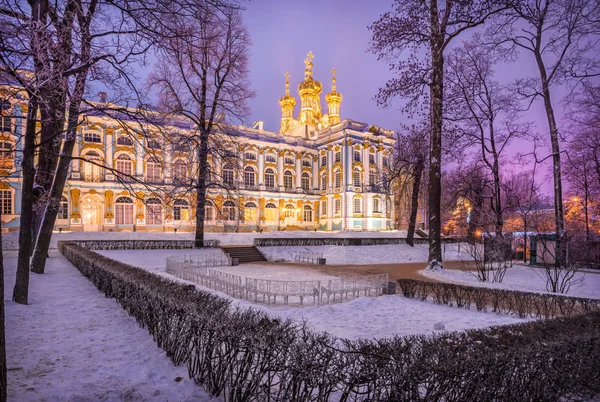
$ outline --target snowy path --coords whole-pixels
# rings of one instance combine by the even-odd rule
[[[419,271],[421,275],[446,282],[494,288],[525,291],[540,293],[548,293],[545,288],[546,284],[545,272],[543,268],[534,268],[522,265],[516,265],[507,270],[503,282],[499,283],[480,282],[471,272],[459,270]],[[567,295],[571,296],[600,299],[600,273],[590,272],[580,272],[575,276],[570,289]]]
[[[106,298],[63,257],[58,252],[53,251],[47,265],[47,273],[43,275],[32,274],[30,288],[30,305],[22,306],[10,301],[15,278],[16,262],[16,252],[5,252],[5,299],[7,322],[8,397],[9,401],[203,401],[212,400],[201,388],[188,379],[186,366],[175,367],[153,341],[146,330],[139,328],[134,319],[126,314],[114,300]]]

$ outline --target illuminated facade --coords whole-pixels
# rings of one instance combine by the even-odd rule
[[[328,113],[322,114],[320,95],[323,85],[312,77],[313,56],[310,52],[306,60],[305,78],[298,86],[300,111],[295,115],[296,99],[290,95],[290,75],[286,73],[285,94],[280,100],[282,116],[279,132],[264,131],[262,122],[256,122],[252,128],[223,124],[235,140],[229,152],[240,162],[234,167],[215,156],[209,158],[212,175],[231,191],[211,189],[206,210],[206,230],[211,231],[241,231],[309,229],[328,230],[380,230],[393,228],[393,204],[380,183],[381,174],[389,164],[394,141],[393,132],[371,125],[350,120],[340,120],[341,95],[336,89],[335,69],[333,70],[332,89],[325,97]],[[117,122],[101,116],[87,115],[80,129],[74,155],[86,160],[73,160],[55,227],[76,231],[194,231],[195,205],[193,194],[178,191],[174,183],[185,182],[195,161],[190,149],[157,138],[151,139],[124,131]],[[3,228],[10,230],[18,229],[20,201],[20,178],[14,171],[13,151],[3,153],[0,168],[6,177],[0,182]],[[23,107],[15,104],[4,107],[0,145],[20,149],[25,115]],[[163,188],[169,197],[135,182],[125,187],[117,180],[118,172]]]

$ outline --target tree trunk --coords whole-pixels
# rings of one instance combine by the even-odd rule
[[[2,245],[2,235],[0,229],[0,402],[7,402],[7,369],[6,354],[5,331],[4,287],[4,271]],[[0,207],[0,219],[2,212]]]
[[[528,237],[527,233],[528,227],[527,222],[527,218],[525,217],[523,218],[524,226],[524,247],[523,254],[524,252],[523,260],[524,258],[524,263],[527,263],[527,241]]]
[[[34,172],[34,153],[38,104],[37,98],[30,93],[29,98],[23,153],[23,157],[21,167],[22,173],[21,196],[21,209],[19,235],[19,246],[16,279],[12,298],[16,303],[23,304],[28,304],[29,272],[29,265],[31,254],[32,245],[31,234],[33,214],[33,194]]]
[[[430,164],[428,189],[429,195],[429,252],[427,269],[435,269],[442,268],[441,225],[441,163],[442,149],[443,75],[444,63],[442,46],[444,37],[438,31],[438,13],[436,1],[431,1],[430,11],[432,36],[431,42],[432,60],[432,68],[430,90],[430,116],[431,124],[430,147]]]
[[[200,138],[200,146],[198,152],[198,166],[199,168],[196,189],[197,194],[196,215],[195,249],[204,247],[204,231],[205,211],[207,183],[208,163],[207,159],[209,150],[208,143],[209,132],[202,130]]]
[[[413,172],[413,182],[411,198],[411,209],[409,218],[409,222],[407,236],[407,242],[410,246],[414,246],[414,236],[416,225],[416,220],[418,209],[418,205],[419,193],[421,185],[421,177],[423,172],[424,166],[424,160],[421,158],[419,158],[416,163]]]

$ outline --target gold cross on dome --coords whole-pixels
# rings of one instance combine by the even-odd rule
[[[313,51],[309,51],[309,54],[308,52],[307,56],[310,60],[312,63],[312,60],[314,57],[313,53],[311,52]]]
[[[332,73],[334,80],[335,78],[335,77],[337,70],[334,68],[333,67],[331,71]]]

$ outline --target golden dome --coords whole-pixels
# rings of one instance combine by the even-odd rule
[[[286,79],[286,84],[285,82],[286,89],[286,93],[279,101],[282,107],[283,106],[292,106],[296,104],[296,102],[295,98],[290,95],[289,90],[290,82],[289,84],[289,79],[290,75],[287,71],[285,75]]]
[[[331,70],[332,74],[332,88],[331,92],[326,95],[326,100],[328,104],[332,101],[334,101],[341,102],[342,98],[342,94],[336,91],[336,84],[337,80],[335,75],[336,73],[336,69],[334,68]]]
[[[300,94],[307,92],[313,92],[316,94],[320,94],[322,91],[322,86],[321,82],[315,80],[311,77],[307,77],[305,80],[298,85],[298,90]]]

